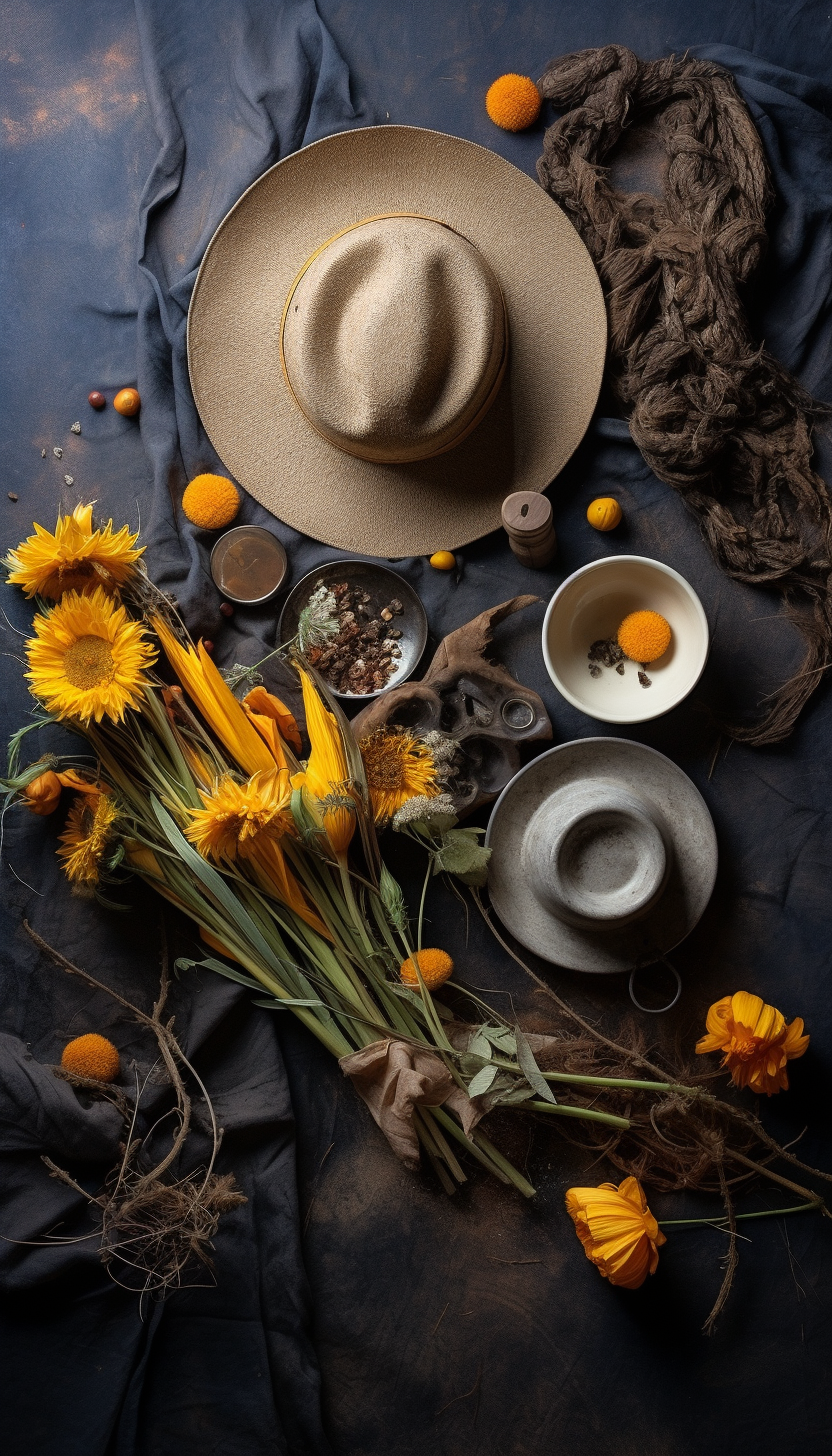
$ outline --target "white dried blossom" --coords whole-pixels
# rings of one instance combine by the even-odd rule
[[[443,816],[456,823],[456,814],[451,794],[445,793],[436,796],[417,795],[406,801],[393,817],[392,825],[395,830],[399,830],[412,823],[427,823]]]
[[[435,729],[423,735],[423,741],[430,751],[434,762],[438,782],[444,786],[459,773],[460,763],[460,752],[458,743]]]
[[[330,637],[338,634],[339,626],[337,600],[331,590],[320,580],[305,606],[299,614],[297,639],[300,651],[306,653],[310,647],[321,646]]]

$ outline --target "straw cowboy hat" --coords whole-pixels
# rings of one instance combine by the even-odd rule
[[[188,358],[194,397],[205,428],[224,465],[254,498],[287,524],[333,546],[372,555],[401,556],[456,548],[499,526],[501,500],[518,489],[543,490],[566,463],[587,428],[599,391],[607,343],[602,290],[588,253],[568,219],[535,182],[495,154],[468,141],[413,127],[384,126],[341,133],[306,147],[268,170],[243,196],[214,234],[197,277],[189,313]]]
[[[662,958],[694,928],[710,900],[717,869],[717,841],[708,808],[692,781],[669,758],[639,743],[610,737],[572,741],[551,749],[521,770],[503,791],[492,813],[485,843],[493,850],[489,863],[489,899],[503,923],[518,941],[545,959],[562,967],[596,973],[631,971]]]

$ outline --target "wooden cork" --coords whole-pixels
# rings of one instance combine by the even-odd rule
[[[556,552],[556,538],[552,520],[552,505],[544,495],[531,491],[521,491],[509,495],[502,503],[502,522],[508,535],[509,543],[514,554],[524,564],[533,568],[543,568],[551,562]]]

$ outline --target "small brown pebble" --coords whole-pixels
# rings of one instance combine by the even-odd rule
[[[224,617],[229,618],[234,615],[234,608],[232,604],[226,601],[222,601],[219,608],[220,612]]]
[[[105,396],[99,391],[91,391],[88,396],[88,402],[94,409],[99,410],[103,409],[106,404]]]
[[[13,492],[8,492],[8,498],[15,503],[18,499],[18,495]]]
[[[212,655],[216,647],[211,639],[203,639],[202,644],[206,652]]]
[[[380,611],[380,617],[386,622],[392,621],[393,613],[389,609],[385,607]]]

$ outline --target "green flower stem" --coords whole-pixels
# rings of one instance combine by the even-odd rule
[[[596,1076],[558,1072],[542,1072],[543,1079],[551,1082],[580,1085],[655,1091],[684,1092],[693,1094],[696,1089],[675,1084],[649,1080],[631,1079]],[[493,1056],[490,1061],[501,1069],[512,1072],[522,1077],[523,1073],[517,1064]]]
[[[822,1207],[822,1199],[797,1205],[734,1215],[737,1221],[772,1217],[813,1210]],[[680,1227],[708,1226],[722,1228],[727,1227],[727,1217],[724,1213],[721,1217],[709,1219],[705,1218],[658,1220],[659,1227],[673,1226]]]
[[[477,1128],[472,1138],[467,1137],[462,1129],[442,1107],[429,1108],[431,1114],[451,1136],[464,1147],[466,1151],[502,1182],[513,1185],[526,1197],[534,1196],[536,1190],[503,1156]]]
[[[417,952],[422,950],[422,941],[423,925],[426,897],[429,884],[432,873],[434,861],[432,851],[428,857],[428,861],[419,904],[417,927]]]
[[[514,1104],[521,1110],[531,1109],[551,1114],[578,1118],[589,1120],[625,1130],[631,1128],[630,1120],[611,1114],[599,1112],[591,1109],[550,1103],[540,1100],[531,1100],[520,1104]]]

